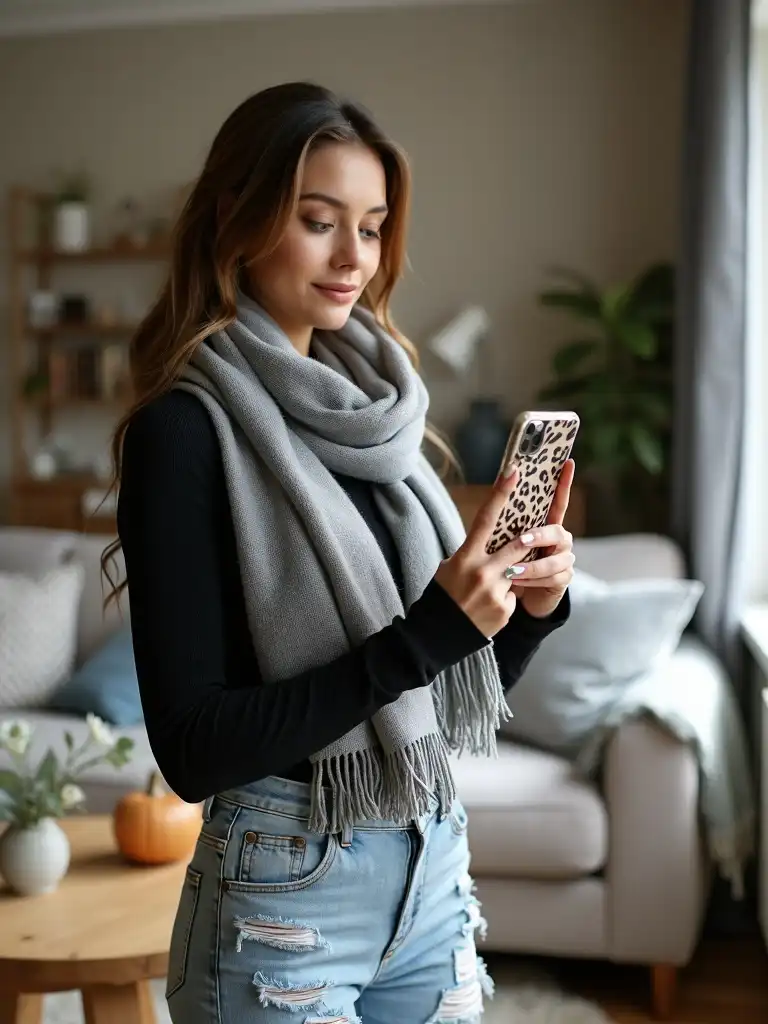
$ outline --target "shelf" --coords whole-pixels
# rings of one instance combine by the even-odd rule
[[[148,246],[144,248],[101,247],[75,252],[67,252],[50,249],[24,249],[17,252],[15,258],[26,263],[108,263],[132,261],[136,262],[147,261],[165,261],[171,256],[170,246]]]
[[[96,337],[133,335],[138,328],[138,323],[117,323],[109,325],[104,325],[92,322],[77,323],[59,323],[46,327],[35,327],[30,325],[26,329],[28,334],[41,338],[49,338],[55,335],[66,337]]]
[[[65,409],[102,409],[120,411],[128,407],[125,399],[116,398],[112,399],[106,398],[96,398],[78,397],[51,399],[45,395],[32,397],[24,396],[22,400],[26,406],[34,408],[47,408],[53,411]]]

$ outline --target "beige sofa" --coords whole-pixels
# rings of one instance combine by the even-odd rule
[[[454,763],[459,793],[468,811],[473,873],[489,926],[486,949],[604,959],[652,965],[654,1001],[661,1016],[669,1009],[676,967],[689,961],[699,936],[710,872],[703,853],[698,823],[697,764],[688,749],[650,724],[638,722],[622,727],[609,747],[600,788],[574,777],[566,760],[502,739],[498,760],[463,758]],[[113,608],[103,617],[99,558],[105,539],[43,530],[0,529],[0,571],[40,572],[70,556],[82,561],[87,573],[80,617],[79,660],[85,658],[122,619]],[[664,538],[640,535],[616,538],[582,539],[575,542],[578,565],[603,579],[682,574],[682,559],[673,544]],[[143,785],[154,762],[142,727],[124,731],[136,739],[135,760],[124,770],[97,769],[88,780],[88,806],[91,811],[109,811],[123,791]],[[64,728],[79,732],[85,722],[34,708],[23,715],[36,726],[39,746],[60,745]]]

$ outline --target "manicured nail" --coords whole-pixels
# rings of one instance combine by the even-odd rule
[[[522,543],[529,545],[534,542],[534,535],[531,533],[529,533],[524,535],[520,538]]]
[[[523,574],[525,570],[525,566],[521,564],[513,565],[508,567],[505,573],[508,579],[509,578]]]

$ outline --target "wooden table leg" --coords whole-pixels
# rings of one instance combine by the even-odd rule
[[[16,994],[0,993],[0,1024],[42,1024],[43,1014],[43,995],[22,993]]]
[[[143,981],[124,985],[96,985],[83,988],[82,999],[86,1024],[157,1024],[148,981]]]

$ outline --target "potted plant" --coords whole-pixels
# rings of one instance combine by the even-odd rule
[[[573,407],[582,420],[574,452],[579,472],[590,493],[588,511],[591,532],[614,532],[632,529],[665,529],[673,402],[672,342],[675,290],[674,268],[663,261],[647,268],[633,280],[602,289],[587,277],[566,269],[552,272],[564,285],[541,291],[539,301],[543,307],[566,313],[578,323],[578,333],[556,351],[552,360],[553,381],[539,393],[539,399],[553,407]]]
[[[87,249],[90,243],[90,222],[88,200],[91,193],[87,177],[81,173],[63,176],[54,197],[53,226],[54,247],[61,252],[78,252]]]
[[[85,794],[76,781],[84,771],[104,762],[119,769],[130,761],[134,741],[127,737],[115,738],[107,725],[93,714],[87,716],[89,730],[86,739],[78,747],[69,731],[64,733],[66,755],[62,761],[50,747],[37,764],[29,763],[33,729],[23,720],[0,721],[0,750],[10,762],[11,767],[0,769],[0,819],[10,823],[0,837],[0,872],[13,890],[22,895],[32,895],[54,890],[68,869],[70,855],[69,840],[56,821],[68,813],[84,811]]]

